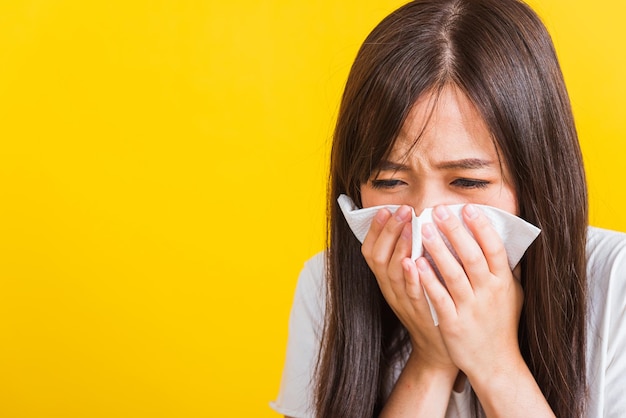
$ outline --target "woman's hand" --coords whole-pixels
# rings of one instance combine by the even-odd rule
[[[461,222],[446,206],[437,206],[434,211],[434,219],[439,229],[451,244],[460,260],[454,257],[432,224],[424,225],[422,232],[424,248],[431,256],[445,282],[444,288],[428,261],[423,257],[416,260],[421,280],[439,316],[439,327],[452,361],[468,376],[473,385],[483,379],[488,379],[509,371],[520,372],[515,368],[525,368],[518,344],[518,326],[523,300],[523,292],[520,284],[511,271],[504,246],[498,234],[484,215],[474,205],[467,205],[463,208],[462,215],[471,235]]]
[[[362,252],[369,266],[375,275],[383,295],[394,312],[409,332],[413,350],[410,360],[418,363],[420,367],[436,370],[446,370],[456,376],[458,369],[450,359],[439,330],[433,322],[429,307],[426,301],[416,264],[410,259],[412,246],[411,225],[411,210],[409,206],[402,206],[393,214],[386,209],[381,209],[377,214],[363,243]]]
[[[410,333],[413,351],[383,411],[383,416],[439,416],[444,415],[458,369],[466,373],[488,417],[517,416],[555,417],[521,355],[517,338],[518,326],[523,300],[523,290],[511,271],[504,246],[498,234],[483,214],[471,204],[463,208],[463,218],[471,233],[462,224],[445,206],[435,208],[435,222],[455,250],[460,262],[454,257],[433,225],[425,225],[423,229],[423,245],[432,258],[445,282],[444,286],[427,260],[421,256],[416,264],[411,262],[411,215],[409,206],[403,206],[393,215],[385,209],[379,211],[362,246],[362,252],[375,275],[384,297]],[[422,288],[422,284],[439,316],[439,327],[435,327]]]

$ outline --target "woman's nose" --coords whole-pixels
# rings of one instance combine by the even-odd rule
[[[423,191],[416,193],[412,196],[410,204],[413,208],[417,217],[421,214],[424,209],[431,208],[441,204],[450,204],[453,202],[449,199],[444,194],[438,191],[432,190],[434,191]]]

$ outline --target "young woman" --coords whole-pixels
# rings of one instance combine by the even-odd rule
[[[334,137],[330,172],[328,249],[307,262],[299,280],[290,322],[289,344],[281,391],[273,407],[285,415],[297,417],[466,417],[483,415],[497,417],[626,417],[626,242],[626,235],[588,227],[585,176],[570,104],[550,36],[531,8],[516,0],[416,0],[393,12],[374,29],[361,47],[347,80]],[[520,262],[511,272],[502,240],[477,204],[498,207],[539,227],[542,231]],[[384,208],[378,212],[362,245],[351,231],[336,202],[341,193],[350,196],[358,206],[403,205],[393,214]],[[411,260],[411,208],[417,213],[432,206],[434,223],[421,228],[423,246],[432,258]],[[452,214],[446,205],[464,203],[461,220]],[[440,320],[434,326],[425,296],[429,297]],[[445,246],[442,235],[449,241],[458,258]]]

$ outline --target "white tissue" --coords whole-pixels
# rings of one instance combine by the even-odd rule
[[[493,207],[482,205],[475,205],[484,213],[500,236],[504,244],[511,270],[517,265],[528,248],[540,233],[540,229],[520,218],[502,210]],[[375,215],[382,208],[386,208],[393,213],[401,206],[393,205],[378,206],[361,209],[357,208],[351,198],[346,195],[339,195],[338,202],[348,224],[358,240],[363,243]],[[411,258],[415,260],[424,254],[421,230],[423,224],[431,223],[436,227],[432,218],[432,208],[427,208],[417,217],[412,209],[412,251]],[[465,204],[448,205],[452,213],[462,221],[461,211]],[[427,295],[428,301],[435,325],[439,325],[437,316]],[[448,241],[444,238],[444,240],[452,252],[456,256]],[[426,255],[432,265],[436,268],[427,253]]]

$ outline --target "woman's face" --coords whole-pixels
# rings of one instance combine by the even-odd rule
[[[493,206],[517,215],[518,205],[508,168],[504,161],[500,160],[488,128],[475,108],[463,92],[454,87],[446,87],[439,96],[436,106],[432,107],[433,96],[429,93],[418,99],[408,116],[388,160],[383,161],[367,182],[361,185],[361,196],[363,207],[392,204],[397,205],[403,204],[412,206],[418,216],[425,208],[441,204],[473,203]],[[416,145],[411,149],[417,137],[421,137]]]

